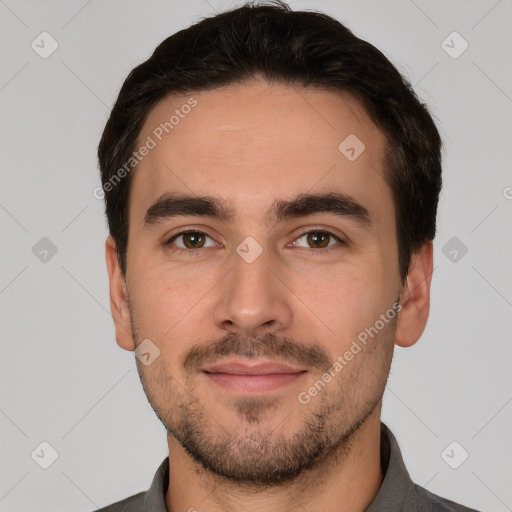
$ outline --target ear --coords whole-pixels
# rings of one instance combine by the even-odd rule
[[[431,280],[433,269],[433,241],[427,240],[423,244],[411,258],[411,263],[405,283],[402,290],[402,308],[399,313],[397,323],[395,335],[395,342],[398,346],[405,347],[411,346],[417,342],[424,330],[428,319],[430,304],[430,292]]]
[[[127,298],[126,282],[120,268],[116,252],[116,245],[113,238],[109,236],[106,241],[106,261],[109,278],[110,288],[110,305],[113,319],[115,324],[116,340],[119,346],[124,349],[131,351],[135,350],[135,343],[133,339],[130,318],[130,312],[128,307]]]

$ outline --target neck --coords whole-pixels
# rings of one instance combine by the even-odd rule
[[[166,499],[166,505],[169,512],[187,511],[192,512],[232,512],[242,510],[249,512],[280,512],[300,509],[310,512],[359,512],[366,509],[377,494],[383,479],[380,460],[380,407],[376,407],[373,412],[354,434],[348,443],[342,449],[336,449],[317,460],[315,466],[292,481],[279,486],[268,488],[255,488],[232,482],[212,474],[194,461],[173,436],[168,433],[170,479]]]

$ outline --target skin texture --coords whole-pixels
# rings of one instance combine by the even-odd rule
[[[122,276],[115,253],[115,242],[109,237],[105,245],[117,344],[130,351],[147,338],[159,348],[160,356],[147,366],[137,360],[137,366],[148,400],[167,429],[170,460],[170,484],[166,499],[168,511],[295,511],[299,506],[308,511],[361,511],[371,503],[382,482],[379,451],[381,401],[395,345],[410,346],[418,340],[427,322],[432,268],[432,243],[428,240],[414,256],[406,282],[400,282],[394,206],[390,189],[383,179],[384,136],[371,121],[360,103],[350,95],[256,81],[186,96],[170,95],[152,109],[139,136],[140,143],[193,96],[198,104],[144,157],[134,172],[129,211],[129,234],[126,282]],[[224,389],[200,370],[206,365],[237,358],[241,362],[278,361],[305,371],[298,378],[274,390],[256,393]],[[372,226],[365,228],[350,219],[322,212],[267,225],[264,216],[275,200],[290,199],[299,193],[334,192],[347,194],[368,209]],[[203,216],[174,217],[144,228],[145,211],[166,191],[215,196],[237,209],[234,219],[228,222]],[[298,400],[298,394],[308,390],[365,329],[373,325],[400,298],[401,312],[389,322],[305,405]],[[349,134],[356,134],[366,148],[356,160],[350,162],[337,148]],[[235,250],[250,235],[263,250],[251,264],[244,260]],[[328,253],[314,236],[302,235],[305,231],[330,232],[346,242],[327,237]],[[170,246],[165,243],[184,227],[203,232],[203,238],[177,237]]]

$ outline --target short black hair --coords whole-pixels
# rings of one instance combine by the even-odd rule
[[[256,77],[270,82],[351,93],[362,103],[370,117],[387,138],[384,181],[390,186],[395,204],[399,271],[402,282],[407,275],[412,254],[426,241],[435,239],[436,215],[441,184],[441,138],[426,105],[418,99],[409,82],[377,48],[356,36],[340,22],[324,13],[308,11],[293,11],[284,1],[274,1],[249,2],[240,7],[205,18],[165,39],[154,51],[151,57],[130,72],[123,85],[107,122],[98,147],[98,156],[109,231],[116,243],[116,251],[122,274],[126,277],[129,224],[129,195],[133,172],[123,173],[120,180],[120,171],[133,154],[138,136],[148,114],[157,103],[171,93],[185,94],[209,90],[232,84],[244,84]]]

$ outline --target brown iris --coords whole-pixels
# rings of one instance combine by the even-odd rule
[[[311,232],[307,234],[307,240],[308,244],[312,244],[314,246],[321,248],[327,247],[329,244],[330,235],[326,233],[320,232]]]
[[[193,249],[200,248],[204,245],[205,239],[204,234],[197,232],[190,232],[188,233],[182,233],[183,240],[184,244],[187,248]]]

